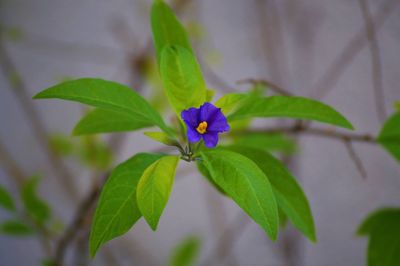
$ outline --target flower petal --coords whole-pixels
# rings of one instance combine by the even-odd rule
[[[216,132],[210,132],[202,135],[204,140],[205,146],[208,148],[213,148],[217,145],[218,141],[218,133]]]
[[[201,121],[199,121],[199,117],[200,109],[192,107],[193,108],[190,108],[181,112],[181,116],[182,120],[186,123],[187,126],[192,128],[196,128]]]
[[[200,122],[205,121],[207,121],[207,123],[210,123],[215,113],[218,112],[219,108],[216,107],[212,104],[207,102],[200,106],[200,111],[199,118]]]
[[[201,134],[199,134],[196,130],[191,127],[188,126],[187,131],[187,135],[189,142],[194,143],[194,142],[198,142],[201,138]]]
[[[226,118],[220,109],[218,109],[214,114],[212,118],[209,119],[207,130],[213,132],[225,132],[230,130],[230,127],[228,123]]]

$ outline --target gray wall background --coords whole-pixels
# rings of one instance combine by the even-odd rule
[[[195,43],[200,54],[206,55],[215,50],[221,57],[220,63],[211,65],[215,72],[234,87],[236,80],[252,77],[269,79],[296,94],[308,96],[316,83],[348,43],[364,25],[358,1],[340,0],[335,1],[323,0],[280,1],[198,0],[182,14],[186,21],[198,20],[207,32],[206,39]],[[134,39],[138,46],[130,49],[137,53],[149,37],[148,7],[151,1],[105,0],[2,0],[0,8],[1,24],[9,26],[17,26],[27,33],[27,38],[19,42],[6,41],[6,46],[28,87],[31,95],[67,76],[78,77],[89,76],[128,82],[125,47],[113,34],[112,25],[118,18],[127,22],[134,33]],[[361,178],[342,143],[334,140],[305,136],[299,138],[301,150],[292,163],[291,168],[299,179],[309,199],[317,227],[318,243],[312,244],[291,229],[282,235],[296,238],[298,247],[291,265],[327,266],[342,265],[365,265],[366,239],[356,237],[354,233],[361,220],[370,212],[379,207],[400,205],[400,169],[398,163],[377,146],[362,143],[354,145],[368,173],[366,181]],[[233,202],[221,197],[198,175],[186,169],[193,167],[182,162],[170,200],[162,218],[157,232],[152,232],[142,220],[125,236],[113,241],[109,245],[117,254],[119,265],[133,265],[127,254],[137,255],[136,265],[148,265],[143,258],[147,253],[155,265],[164,265],[173,246],[188,234],[198,234],[204,242],[200,258],[205,259],[214,250],[216,237],[239,216],[240,210]],[[0,138],[27,173],[42,172],[45,176],[40,192],[51,204],[56,214],[67,222],[72,219],[75,207],[65,194],[49,168],[41,148],[32,134],[28,123],[4,75],[0,72]],[[370,52],[366,44],[346,68],[324,101],[335,107],[348,118],[359,132],[378,133],[380,126],[375,110],[371,71]],[[400,7],[396,6],[377,35],[382,59],[383,81],[387,111],[392,112],[391,103],[400,99],[400,51]],[[234,246],[234,256],[240,265],[290,265],[283,251],[283,240],[273,245],[255,223],[249,221]],[[53,101],[34,102],[50,131],[68,134],[82,113],[77,104]],[[0,237],[0,265],[37,265],[42,253],[35,240]],[[133,133],[115,161],[119,162],[139,151],[144,151],[159,146],[139,133]],[[67,161],[74,173],[78,190],[82,198],[89,186],[89,174],[73,161]],[[0,182],[15,192],[15,189],[4,171],[0,168]],[[372,14],[385,1],[369,1]],[[101,254],[92,265],[105,265]],[[55,47],[49,39],[64,43]],[[266,121],[259,120],[258,126],[264,125]]]

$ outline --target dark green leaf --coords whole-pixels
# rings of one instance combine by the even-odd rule
[[[151,107],[148,102],[133,90],[126,86],[115,82],[91,78],[83,78],[80,79],[69,81],[56,85],[41,92],[34,96],[34,99],[56,98],[78,102],[105,109],[123,113],[130,116],[135,121],[140,118],[140,121],[146,121],[158,126],[163,130],[171,134],[171,131],[165,124],[158,112]]]
[[[308,98],[289,96],[270,96],[272,97],[253,99],[242,106],[238,110],[228,117],[230,121],[252,117],[284,117],[317,121],[334,125],[350,129],[354,128],[347,119],[331,107],[323,103]]]
[[[144,172],[137,186],[137,202],[140,210],[147,222],[153,230],[156,230],[161,215],[168,201],[172,187],[177,165],[180,157],[171,155],[172,156],[166,156],[161,158],[149,166]]]
[[[307,199],[299,184],[282,163],[266,151],[243,147],[229,147],[229,149],[239,153],[254,161],[269,179],[272,185],[278,205],[288,217],[295,227],[305,234],[311,241],[316,242],[315,227],[310,207]]]
[[[40,180],[40,177],[34,176],[24,183],[21,191],[21,195],[22,201],[27,212],[34,220],[40,224],[46,223],[50,217],[51,213],[50,209],[46,202],[45,202],[37,195],[37,191]]]
[[[400,265],[400,209],[386,208],[387,209],[382,209],[375,212],[370,215],[366,219],[361,225],[358,230],[358,234],[363,235],[369,235],[368,254],[368,266],[396,266]]]
[[[202,151],[200,155],[202,162],[215,182],[219,186],[257,223],[258,223],[273,240],[277,238],[279,220],[277,206],[274,194],[270,183],[265,175],[255,163],[246,157],[235,152],[217,149]]]
[[[24,236],[31,235],[35,232],[34,231],[31,227],[22,222],[18,220],[9,220],[0,224],[0,232],[7,235],[14,236]]]
[[[0,206],[7,210],[11,211],[15,211],[15,204],[13,199],[11,195],[4,187],[0,186]]]
[[[385,122],[379,134],[377,141],[395,158],[399,161],[400,161],[400,112],[397,112],[388,118]]]
[[[153,5],[151,11],[151,25],[153,34],[153,38],[157,56],[157,60],[160,65],[161,59],[161,54],[164,48],[169,45],[178,45],[186,49],[191,53],[193,53],[187,34],[184,28],[177,18],[172,10],[164,1],[156,0]]]
[[[198,238],[194,237],[191,237],[187,238],[174,248],[170,261],[169,265],[172,266],[189,266],[194,265],[197,258],[198,258],[200,246],[200,241]]]
[[[133,115],[129,115],[125,113],[104,109],[96,108],[87,114],[78,122],[73,131],[73,135],[79,135],[92,134],[103,133],[118,132],[131,131],[139,129],[153,126],[152,122],[146,121],[140,121],[144,117],[139,116],[135,119]]]
[[[158,154],[140,153],[117,166],[113,171],[103,187],[97,206],[91,229],[89,244],[90,253],[93,258],[97,251],[102,244],[127,232],[142,215],[138,208],[136,198],[136,188],[140,178],[147,167],[164,155]]]
[[[206,88],[200,68],[195,57],[186,49],[180,46],[175,45],[173,46],[166,46],[163,50],[161,56],[160,69],[160,73],[167,96],[170,103],[179,117],[182,111],[191,107],[198,107],[206,101]]]

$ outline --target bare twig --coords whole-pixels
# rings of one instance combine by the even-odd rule
[[[382,122],[386,119],[387,115],[385,107],[385,101],[383,84],[382,69],[382,65],[379,46],[378,40],[375,31],[375,27],[369,7],[367,0],[359,0],[360,7],[365,24],[366,33],[368,40],[371,57],[372,65],[372,77],[374,93],[374,97],[378,119]]]
[[[367,177],[367,173],[360,158],[356,152],[350,140],[344,140],[343,142],[348,152],[350,157],[354,163],[358,171],[363,179],[366,179]]]
[[[237,84],[252,84],[254,85],[259,84],[263,85],[267,87],[273,91],[278,94],[289,96],[293,95],[293,94],[279,86],[280,85],[276,85],[276,84],[264,79],[258,79],[248,78],[250,79],[245,79],[237,81]]]
[[[365,35],[364,27],[352,38],[342,51],[334,60],[332,64],[328,66],[327,70],[315,84],[310,92],[310,96],[319,99],[323,98],[327,94],[331,91],[334,87],[337,81],[344,72],[347,66],[353,61],[355,57],[367,43],[367,39]],[[373,18],[373,22],[375,31],[373,33],[375,35],[385,22],[393,11],[396,10],[396,7],[400,2],[399,0],[387,0],[380,6],[376,14]]]
[[[6,148],[0,140],[0,160],[3,164],[3,166],[6,170],[10,178],[14,180],[18,187],[21,187],[25,180],[25,176],[23,172],[23,171],[12,157]]]

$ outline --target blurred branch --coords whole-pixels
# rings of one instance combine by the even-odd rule
[[[358,171],[363,179],[366,179],[367,177],[367,173],[364,167],[360,158],[356,152],[352,144],[349,140],[345,140],[343,141],[348,152],[350,157],[354,163]]]
[[[353,37],[338,56],[334,59],[332,64],[328,66],[327,70],[317,81],[311,90],[310,95],[314,98],[321,99],[333,89],[337,81],[344,72],[348,65],[353,61],[355,57],[361,50],[365,45],[367,41],[365,34],[365,29],[363,28]],[[373,25],[375,25],[374,30],[372,33],[374,36],[382,26],[388,18],[392,12],[396,10],[396,7],[400,2],[399,0],[386,0],[383,4],[379,6],[378,10],[372,21]]]
[[[249,79],[245,79],[237,81],[237,84],[249,84],[256,85],[258,84],[263,85],[267,87],[276,93],[279,94],[287,96],[291,96],[294,95],[290,92],[277,85],[276,84],[264,79],[260,79],[248,78]]]
[[[38,112],[34,106],[30,97],[29,97],[27,88],[21,77],[18,74],[18,70],[12,61],[3,44],[0,39],[0,67],[4,73],[9,82],[11,91],[14,93],[19,102],[21,107],[28,119],[34,134],[40,145],[44,150],[48,160],[53,169],[54,173],[58,173],[59,180],[63,185],[71,197],[72,198],[76,198],[76,191],[72,181],[72,176],[59,155],[54,152],[50,146],[47,134],[44,125]]]
[[[1,141],[0,142],[0,162],[2,162],[5,169],[10,179],[11,179],[15,182],[18,187],[21,187],[25,180],[25,177],[22,170],[13,158]]]
[[[376,35],[374,22],[371,15],[368,0],[358,0],[361,10],[365,25],[365,29],[368,41],[372,64],[372,77],[374,92],[375,97],[374,97],[378,119],[382,122],[386,119],[387,115],[385,107],[385,101],[383,84],[382,69],[382,65],[378,40]]]

